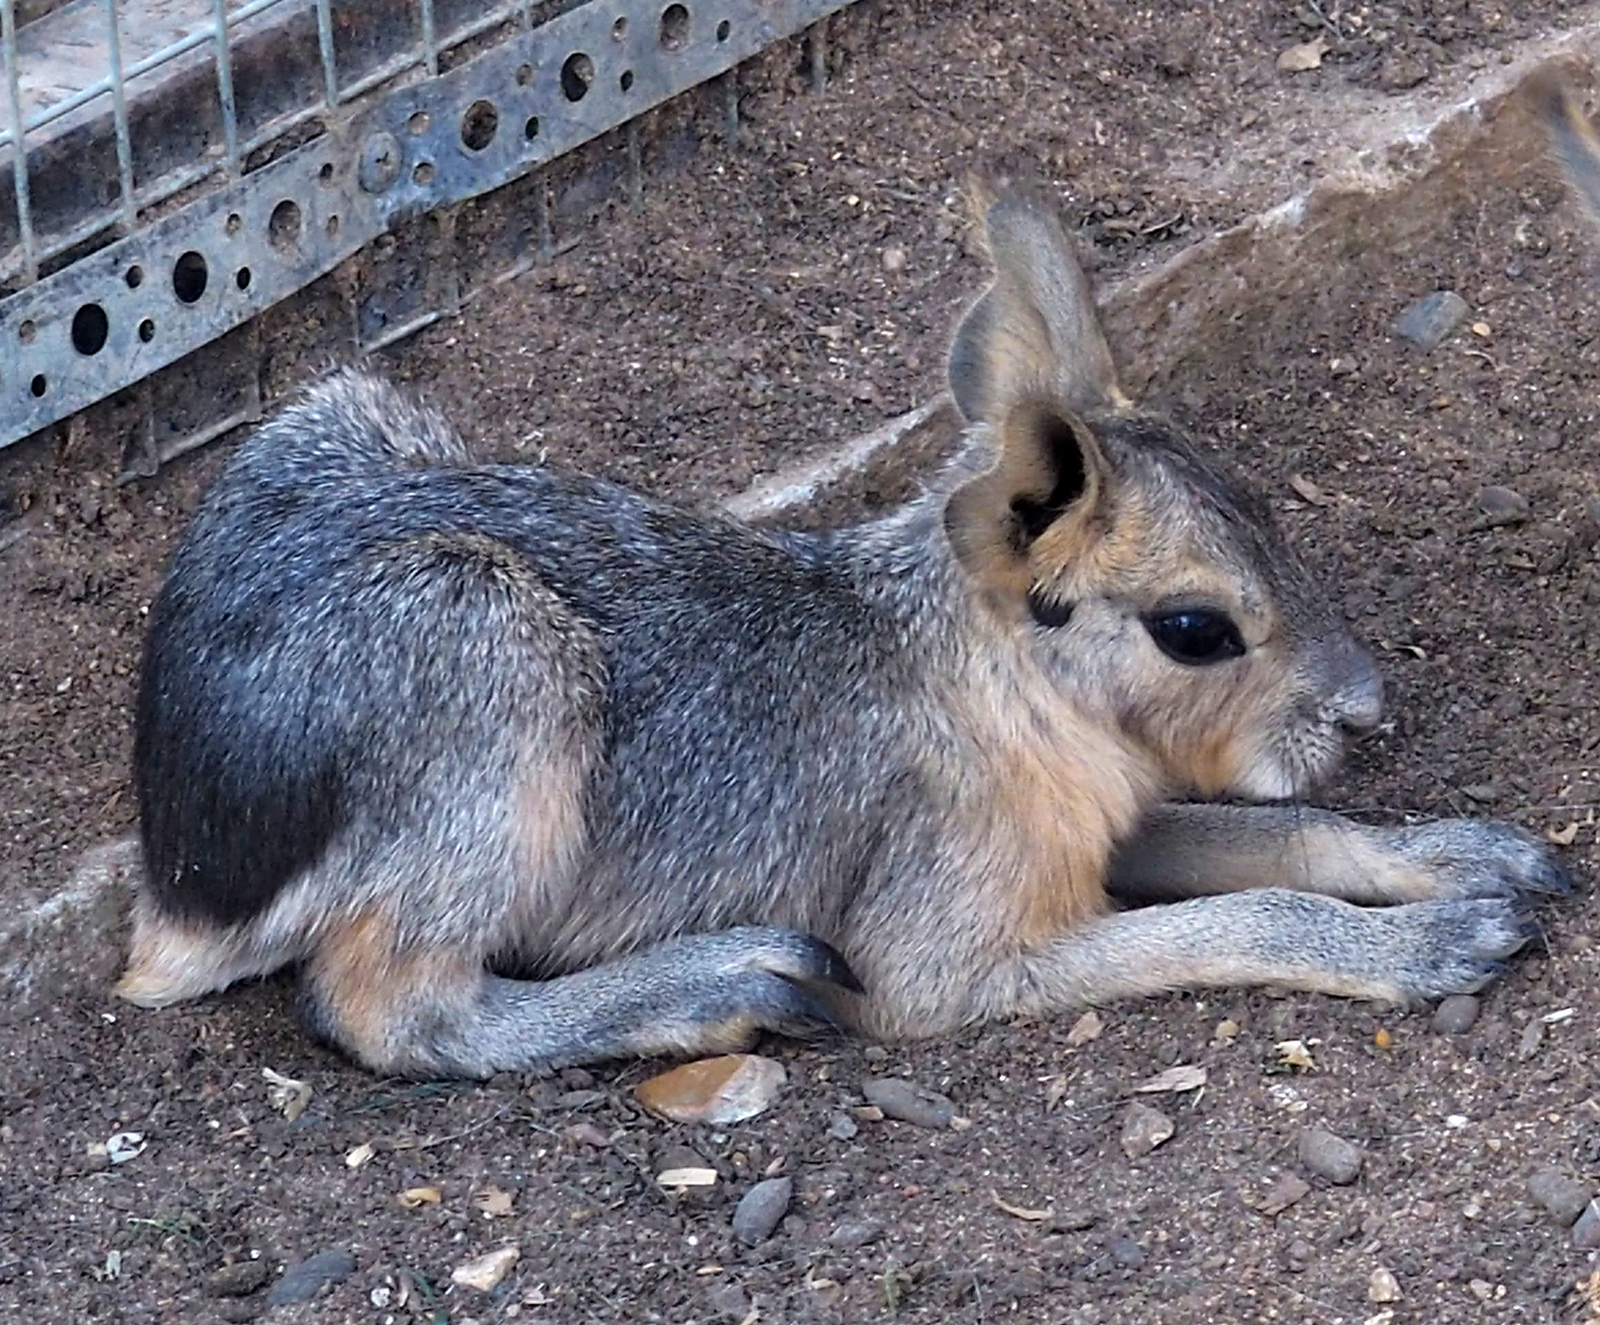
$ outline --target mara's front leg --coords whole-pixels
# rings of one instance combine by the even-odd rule
[[[1286,888],[1370,905],[1565,892],[1569,887],[1549,850],[1523,831],[1509,826],[1468,819],[1441,820],[1412,827],[1386,828],[1358,824],[1329,811],[1305,807],[1171,804],[1158,807],[1114,856],[1107,886],[1114,896],[1129,900],[1167,900],[1261,888]]]
[[[1337,898],[1279,888],[1258,888],[1125,911],[1097,918],[996,966],[984,995],[992,1014],[1039,1016],[1130,996],[1186,988],[1272,985],[1408,1005],[1482,987],[1532,934],[1522,906],[1515,897],[1450,898],[1368,909]]]

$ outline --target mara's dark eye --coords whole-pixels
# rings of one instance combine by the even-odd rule
[[[1174,661],[1188,666],[1205,666],[1244,655],[1245,647],[1236,625],[1225,613],[1207,609],[1186,609],[1146,618],[1146,627],[1157,646]]]

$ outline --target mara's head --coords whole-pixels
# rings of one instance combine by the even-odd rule
[[[1147,752],[1168,780],[1199,794],[1271,799],[1301,795],[1334,770],[1348,734],[1372,728],[1380,718],[1381,688],[1375,665],[1277,529],[1265,504],[1203,455],[1171,424],[1136,410],[1122,393],[1089,290],[1053,208],[1023,192],[1007,191],[987,204],[983,223],[996,281],[963,319],[951,351],[950,386],[974,437],[945,506],[945,527],[957,559],[1002,631],[1012,632],[1077,714],[1113,727]]]

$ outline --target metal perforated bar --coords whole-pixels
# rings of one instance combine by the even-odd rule
[[[325,103],[330,110],[337,106],[339,99],[338,78],[331,9],[331,0],[316,0],[316,8],[319,48],[323,72]]]
[[[236,177],[240,171],[238,129],[233,84],[232,57],[228,40],[227,0],[214,0],[214,21],[215,57],[226,157],[230,173]]]
[[[12,147],[16,207],[24,267],[29,279],[36,279],[38,271],[36,240],[32,223],[26,155],[26,132],[22,115],[19,73],[19,53],[13,0],[3,0],[0,4],[0,43],[3,47],[6,78],[6,93],[10,118],[6,139]]]
[[[108,57],[118,166],[119,196],[124,227],[131,231],[137,220],[137,208],[134,197],[131,140],[122,63],[121,40],[116,0],[105,0]]]

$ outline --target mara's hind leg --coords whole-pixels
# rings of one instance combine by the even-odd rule
[[[500,1071],[545,1071],[575,1064],[642,1055],[720,1053],[746,1047],[761,1030],[804,1036],[849,1020],[843,991],[860,989],[842,959],[828,944],[798,932],[767,928],[747,928],[680,938],[588,970],[540,982],[512,980],[488,974],[483,949],[471,944],[405,944],[393,919],[375,909],[328,935],[303,971],[304,1008],[313,1029],[374,1071],[413,1077],[486,1077]]]

